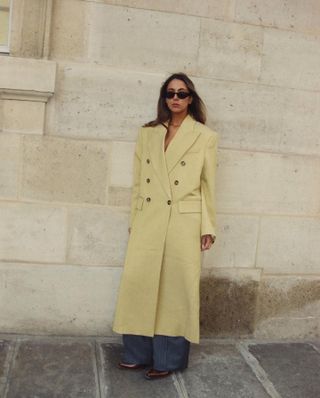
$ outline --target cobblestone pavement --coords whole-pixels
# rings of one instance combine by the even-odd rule
[[[189,368],[162,380],[150,381],[143,378],[144,371],[135,371],[119,370],[116,366],[121,354],[121,341],[117,338],[93,338],[5,335],[0,335],[0,398],[71,398],[75,397],[88,398],[237,398],[320,398],[320,341],[276,341],[203,339],[199,345],[191,345]]]

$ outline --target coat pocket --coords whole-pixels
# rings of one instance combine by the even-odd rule
[[[136,209],[141,210],[142,210],[144,199],[143,197],[139,196],[137,199],[136,205]]]
[[[178,204],[178,208],[180,213],[201,213],[201,201],[197,201],[193,200],[194,201],[179,201]]]

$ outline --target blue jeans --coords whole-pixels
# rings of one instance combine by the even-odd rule
[[[183,337],[175,337],[159,335],[153,337],[125,334],[122,336],[124,348],[123,362],[133,364],[144,364],[152,366],[155,369],[161,371],[169,371],[182,370],[188,367],[188,362],[189,352],[190,346],[190,342]]]

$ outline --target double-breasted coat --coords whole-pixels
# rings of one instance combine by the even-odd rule
[[[118,333],[151,336],[157,335],[176,336],[183,336],[192,343],[199,343],[199,292],[201,261],[201,236],[207,234],[215,236],[215,180],[217,141],[217,133],[187,115],[165,152],[164,150],[166,128],[162,124],[155,127],[144,127],[140,129],[134,155],[134,175],[130,219],[129,223],[131,228],[120,286],[113,325],[113,330]]]

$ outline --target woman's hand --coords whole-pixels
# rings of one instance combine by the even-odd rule
[[[207,234],[209,235],[205,235],[201,236],[201,251],[207,250],[210,249],[215,240],[215,235],[213,238],[212,235]]]

